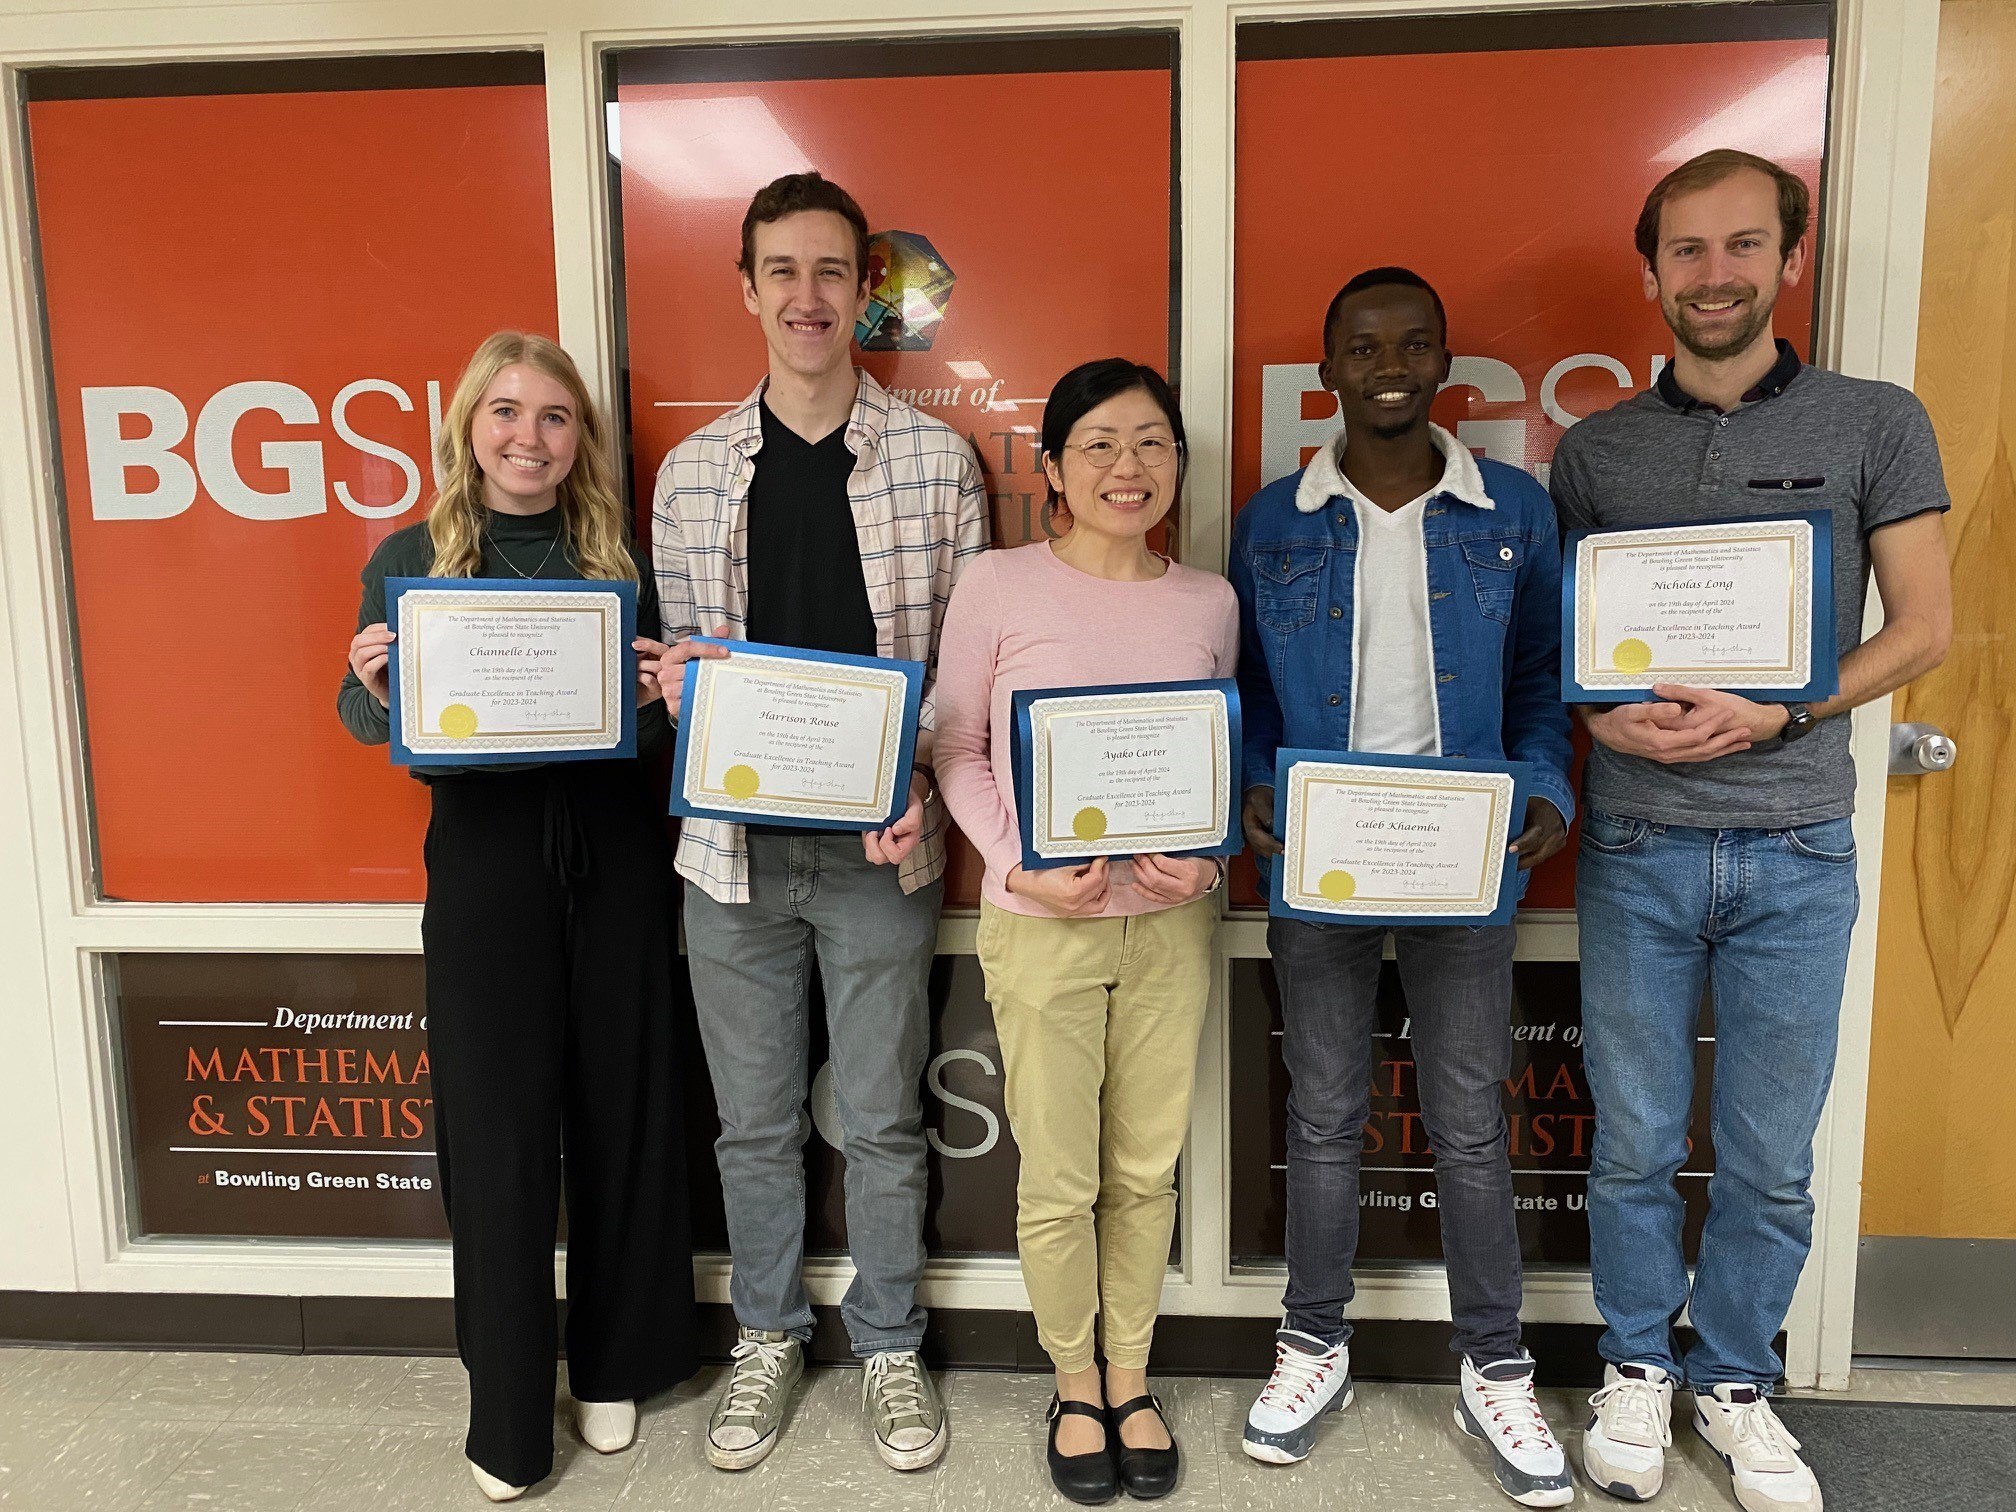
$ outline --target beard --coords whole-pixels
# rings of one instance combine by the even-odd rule
[[[1696,357],[1706,361],[1718,361],[1746,351],[1770,324],[1777,293],[1775,285],[1767,294],[1747,284],[1735,284],[1712,288],[1700,286],[1686,290],[1670,301],[1662,301],[1662,313],[1679,343]],[[1743,317],[1713,333],[1696,330],[1687,312],[1687,305],[1699,302],[1714,302],[1731,299],[1745,302]]]

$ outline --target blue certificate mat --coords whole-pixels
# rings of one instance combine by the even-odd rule
[[[396,634],[388,662],[392,761],[402,765],[455,767],[628,757],[635,754],[637,663],[631,643],[636,634],[637,584],[628,581],[386,578],[387,626]]]
[[[1523,828],[1531,775],[1528,763],[1283,748],[1277,755],[1274,826],[1286,849],[1269,867],[1270,913],[1312,922],[1398,926],[1508,923],[1514,916],[1519,888],[1517,859],[1507,848]]]
[[[1236,770],[1242,730],[1237,685],[1229,679],[1018,690],[1011,697],[1011,748],[1023,868],[1033,870],[1081,865],[1093,857],[1151,853],[1178,856],[1230,855],[1242,848]]]
[[[1612,704],[1653,700],[1655,683],[1722,689],[1761,702],[1822,702],[1839,691],[1831,516],[1826,510],[1769,517],[1691,522],[1668,527],[1570,532],[1564,546],[1561,671],[1564,701]]]
[[[885,828],[901,817],[908,804],[924,673],[924,664],[694,636],[694,643],[729,647],[728,658],[695,658],[685,664],[669,811],[677,816],[833,830]]]

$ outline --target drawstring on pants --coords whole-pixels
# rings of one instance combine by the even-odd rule
[[[586,877],[591,866],[587,841],[569,800],[563,766],[548,771],[544,807],[542,855],[549,873],[565,888]]]

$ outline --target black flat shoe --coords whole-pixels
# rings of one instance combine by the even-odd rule
[[[1099,1505],[1112,1499],[1118,1492],[1118,1481],[1111,1447],[1115,1434],[1103,1407],[1075,1401],[1064,1401],[1054,1395],[1045,1415],[1049,1425],[1047,1463],[1054,1486],[1065,1498],[1082,1505]],[[1091,1417],[1107,1427],[1107,1445],[1098,1450],[1074,1455],[1062,1455],[1057,1448],[1057,1429],[1061,1417],[1067,1414]]]
[[[1152,1393],[1140,1396],[1109,1410],[1109,1442],[1114,1446],[1119,1484],[1132,1498],[1143,1500],[1159,1499],[1170,1494],[1177,1485],[1181,1455],[1171,1432],[1171,1447],[1161,1449],[1128,1447],[1119,1437],[1120,1424],[1128,1417],[1142,1410],[1152,1411],[1163,1421],[1166,1432],[1167,1421],[1159,1400]]]

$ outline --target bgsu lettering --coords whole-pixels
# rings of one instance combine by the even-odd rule
[[[95,520],[156,520],[178,516],[193,503],[199,484],[225,510],[247,520],[274,521],[317,515],[329,508],[323,437],[304,437],[265,441],[260,448],[260,464],[285,476],[284,488],[257,489],[239,471],[233,446],[240,423],[256,410],[272,413],[288,426],[318,426],[321,419],[314,400],[305,390],[285,382],[258,380],[227,385],[202,405],[195,422],[193,460],[176,449],[190,434],[189,409],[167,389],[142,385],[81,388],[80,399],[91,513]],[[392,465],[403,477],[398,497],[376,505],[357,498],[345,481],[334,482],[334,497],[347,511],[366,519],[392,518],[411,508],[421,496],[421,470],[412,457],[385,442],[359,433],[350,422],[348,407],[360,394],[380,394],[391,398],[402,412],[413,412],[414,402],[406,390],[389,380],[364,377],[341,388],[330,404],[330,426],[339,442]],[[434,455],[441,419],[440,382],[426,382],[429,457]]]

